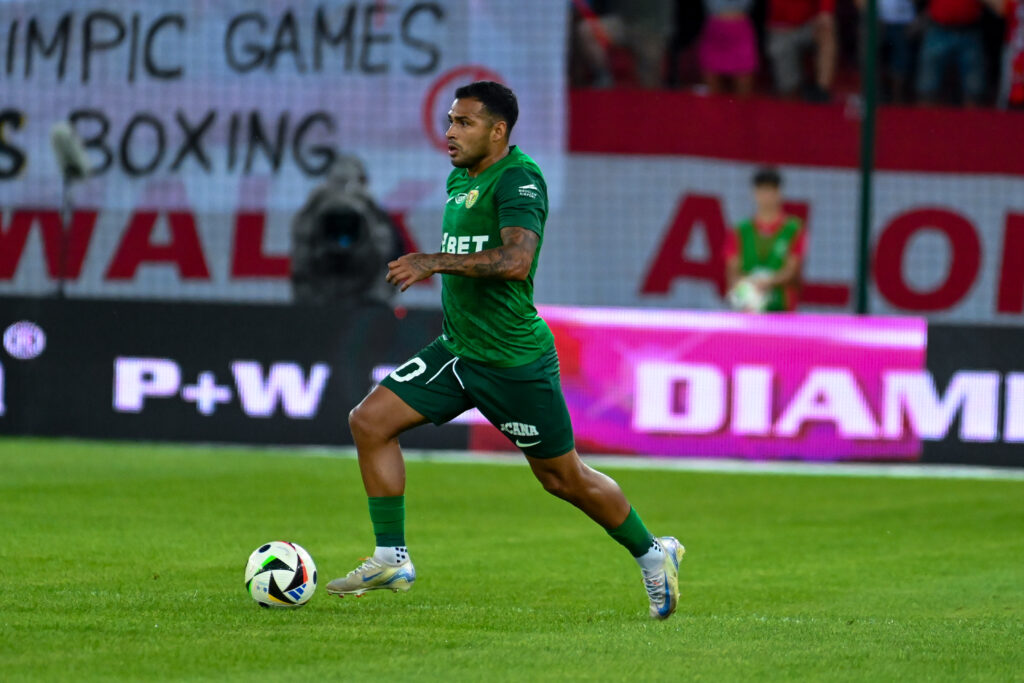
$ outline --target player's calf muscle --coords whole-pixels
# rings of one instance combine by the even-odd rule
[[[629,514],[629,503],[618,484],[611,478],[591,468],[581,461],[573,451],[563,457],[549,460],[530,459],[531,467],[536,477],[546,491],[578,508],[606,529],[616,527]]]

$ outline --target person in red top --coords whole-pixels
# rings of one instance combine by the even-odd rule
[[[767,34],[767,52],[771,62],[776,87],[779,93],[788,96],[795,94],[804,81],[802,63],[803,53],[810,48],[815,47],[815,80],[804,88],[805,99],[817,102],[829,101],[835,73],[837,54],[837,44],[835,14],[835,0],[770,0],[769,5]]]
[[[928,0],[926,13],[928,21],[921,44],[918,76],[916,86],[918,98],[924,103],[937,103],[945,79],[946,73],[951,66],[956,67],[965,104],[971,106],[979,103],[985,92],[985,52],[980,21],[985,3],[1000,13],[1003,9],[1005,0]]]
[[[782,178],[775,168],[767,167],[756,171],[752,183],[756,210],[753,217],[738,224],[735,229],[728,232],[724,249],[729,299],[734,308],[749,312],[778,312],[796,310],[803,261],[806,250],[806,230],[800,218],[784,213],[781,190]]]
[[[998,101],[1001,108],[1024,109],[1024,0],[1006,0],[1004,7],[1007,28],[1004,48]]]

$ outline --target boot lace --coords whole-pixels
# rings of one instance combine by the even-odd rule
[[[661,604],[664,600],[665,575],[664,571],[658,571],[648,574],[643,572],[644,585],[651,601],[656,604]]]
[[[373,557],[364,557],[359,559],[361,559],[362,563],[354,569],[348,573],[346,578],[356,575],[361,575],[365,571],[378,568],[381,566]]]

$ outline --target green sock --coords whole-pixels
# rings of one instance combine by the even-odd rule
[[[369,512],[376,539],[376,545],[384,547],[405,546],[404,524],[405,514],[404,495],[400,496],[376,497],[368,497]]]
[[[637,512],[631,507],[629,514],[623,523],[614,529],[608,530],[609,535],[628,550],[634,558],[640,557],[650,550],[654,537],[647,529]]]

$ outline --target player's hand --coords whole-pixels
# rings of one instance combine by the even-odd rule
[[[385,280],[392,285],[400,287],[400,291],[405,291],[414,283],[430,277],[433,273],[431,265],[431,255],[419,253],[410,253],[388,263],[388,273]]]
[[[768,276],[760,275],[754,275],[746,278],[756,289],[762,293],[767,293],[773,286],[772,280]]]

